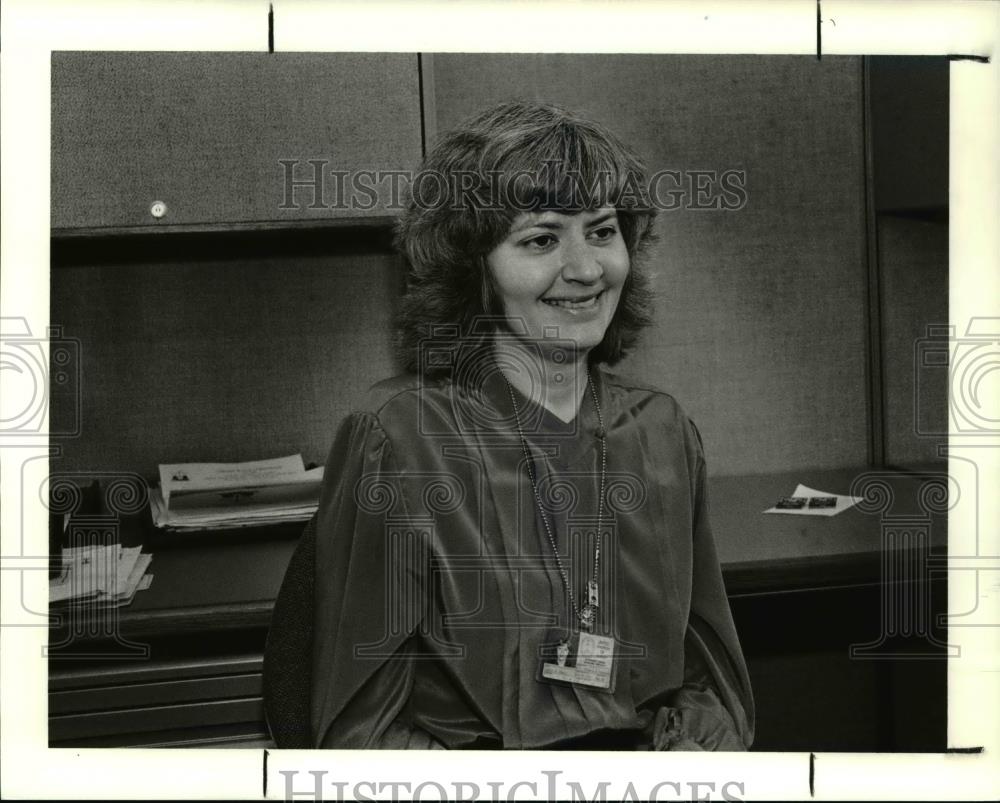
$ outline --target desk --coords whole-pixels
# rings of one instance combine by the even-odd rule
[[[285,525],[247,533],[227,533],[222,538],[209,534],[203,538],[192,534],[180,535],[172,545],[166,537],[153,542],[133,536],[133,540],[146,540],[144,550],[154,553],[150,569],[155,580],[149,589],[138,593],[130,606],[119,610],[121,633],[127,636],[158,636],[185,633],[209,634],[213,632],[247,628],[266,628],[286,568],[304,525]]]
[[[928,570],[927,557],[946,554],[948,537],[942,469],[916,474],[887,476],[886,472],[840,470],[711,479],[709,491],[712,522],[734,617],[749,669],[757,707],[756,749],[835,751],[932,751],[946,748],[947,665],[943,643],[946,636],[936,618],[947,610],[947,579]],[[876,513],[853,508],[831,518],[759,513],[801,484],[833,493],[847,494],[856,480],[868,479],[872,497],[885,502]]]
[[[915,524],[926,518],[930,547],[943,552],[947,547],[947,517],[943,508],[929,513],[921,504],[921,494],[932,497],[937,488],[945,488],[943,468],[911,473],[856,469],[825,470],[780,474],[754,475],[710,478],[709,503],[718,552],[730,594],[876,582],[880,581],[884,537],[890,548],[899,548],[899,542],[892,539],[883,526],[903,519]],[[855,481],[865,486],[866,477],[876,490],[886,489],[886,509],[879,512],[863,512],[855,506],[832,518],[760,513],[791,493],[798,483],[835,494],[848,495]]]
[[[148,657],[129,656],[127,643],[104,643],[108,658],[99,662],[81,657],[95,645],[73,635],[81,622],[65,621],[51,631],[51,645],[67,644],[50,659],[50,739],[53,745],[198,744],[237,746],[266,744],[261,697],[261,656],[271,610],[301,525],[218,535],[151,536],[149,529],[134,522],[123,524],[123,542],[144,541],[154,555],[152,588],[137,595],[131,607],[119,609],[117,628],[123,640],[149,647]],[[710,508],[720,558],[762,714],[789,707],[781,698],[785,668],[774,656],[817,649],[803,645],[823,636],[823,654],[833,649],[840,656],[840,641],[859,638],[857,624],[878,624],[884,517],[919,515],[920,475],[896,475],[885,480],[894,497],[894,510],[878,514],[849,510],[833,518],[761,514],[799,482],[834,493],[848,493],[859,471],[844,470],[710,479]],[[947,543],[946,516],[929,516],[930,546],[943,550]],[[838,642],[832,647],[823,622],[831,610],[840,610]]]

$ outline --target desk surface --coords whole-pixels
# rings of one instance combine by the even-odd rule
[[[884,543],[885,525],[909,521],[915,526],[925,523],[931,547],[944,550],[947,546],[947,516],[941,504],[936,512],[928,512],[927,502],[937,499],[934,492],[948,488],[944,468],[918,474],[864,469],[817,470],[792,473],[709,478],[709,508],[720,560],[730,593],[758,590],[780,590],[782,586],[831,585],[843,582],[877,581],[883,548],[897,548],[896,543]],[[799,483],[834,494],[849,495],[853,487],[863,495],[865,484],[872,490],[871,499],[882,498],[886,503],[885,508],[866,513],[856,506],[832,517],[762,513],[779,499],[792,493]],[[868,509],[880,507],[869,503]]]
[[[833,493],[847,494],[858,475],[880,473],[866,470],[832,470],[709,479],[710,508],[717,547],[730,594],[772,592],[796,588],[878,581],[883,543],[883,516],[926,517],[919,504],[919,492],[931,476],[880,472],[894,499],[892,508],[882,513],[865,513],[853,508],[834,517],[776,515],[761,513],[781,497],[790,494],[798,483]],[[167,634],[266,627],[284,572],[302,528],[296,525],[256,532],[178,536],[172,544],[169,536],[159,536],[145,547],[155,555],[150,569],[155,579],[149,589],[138,593],[132,605],[117,610],[123,635]],[[942,513],[928,518],[931,544],[936,548],[947,547],[947,517]]]

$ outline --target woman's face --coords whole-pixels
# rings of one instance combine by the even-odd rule
[[[515,219],[507,236],[486,258],[512,332],[525,331],[528,338],[538,340],[554,334],[560,339],[573,341],[581,355],[600,344],[615,311],[630,266],[629,257],[614,207],[572,214],[553,212],[523,213]]]

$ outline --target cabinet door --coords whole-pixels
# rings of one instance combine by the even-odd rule
[[[384,191],[339,192],[334,170],[347,174],[342,186],[349,189],[353,181],[380,189],[376,177],[358,172],[411,169],[420,159],[421,137],[417,58],[415,54],[113,53],[66,52],[52,54],[52,225],[54,229],[262,223],[384,216],[393,212]],[[288,189],[288,179],[311,182],[316,178],[320,184]],[[155,200],[166,205],[161,217],[150,212]]]
[[[874,201],[877,212],[936,212],[943,218],[948,205],[949,176],[948,172],[950,63],[946,57],[876,56],[869,58],[869,110],[871,122],[873,157]]]

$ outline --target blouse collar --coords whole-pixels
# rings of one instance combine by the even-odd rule
[[[512,391],[517,404],[517,417],[526,436],[559,437],[576,437],[587,434],[596,435],[600,428],[600,420],[594,402],[595,393],[607,425],[609,412],[606,382],[603,371],[599,367],[591,366],[589,372],[594,394],[589,387],[585,390],[576,418],[565,422],[550,411],[543,405],[530,399],[516,388],[506,382],[498,368],[487,373],[479,387],[472,390],[479,403],[487,407],[484,411],[490,421],[495,422],[495,429],[507,429],[516,433],[517,427],[511,397]]]

